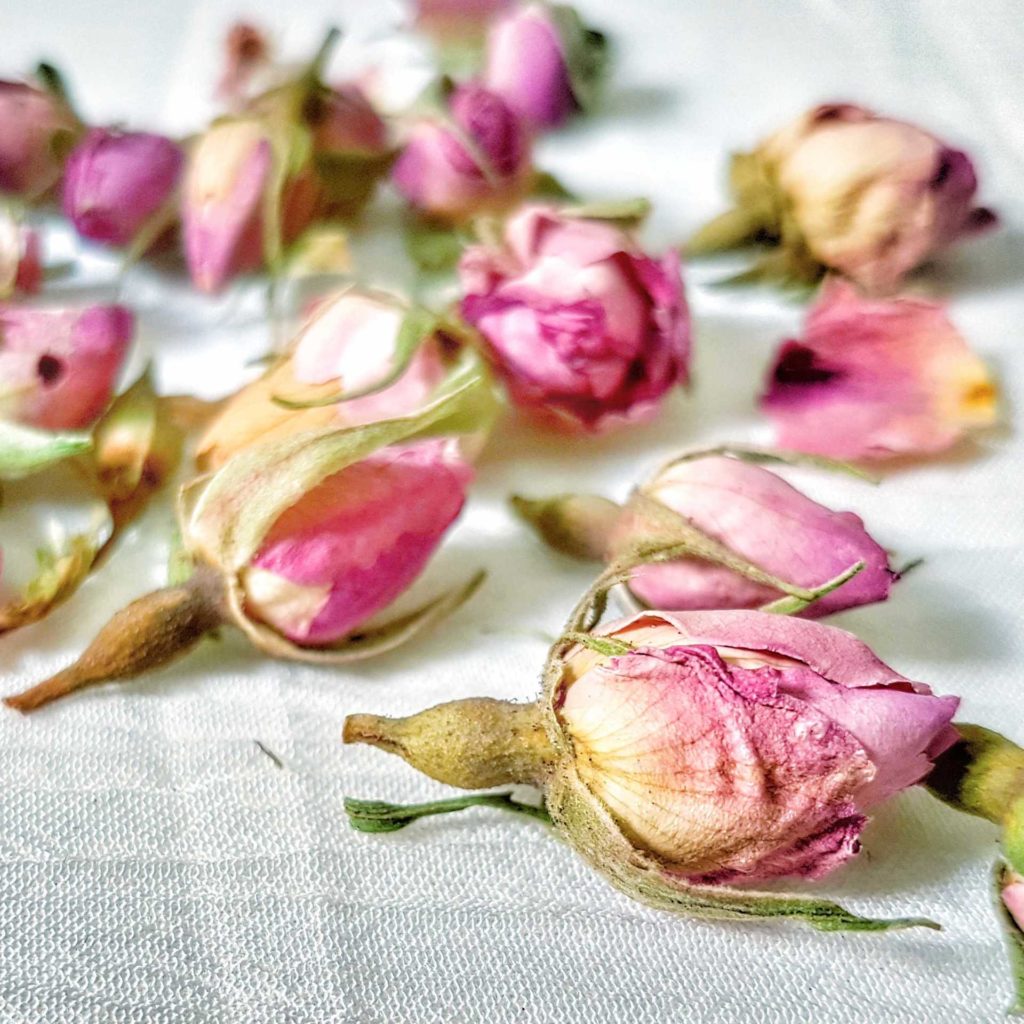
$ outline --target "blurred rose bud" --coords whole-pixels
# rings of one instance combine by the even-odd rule
[[[511,6],[514,0],[414,0],[413,7],[416,28],[444,42],[457,41],[461,39],[473,40],[482,35],[491,20]]]
[[[288,149],[291,133],[286,126],[276,127],[255,116],[218,120],[198,140],[190,153],[184,182],[183,221],[186,258],[193,281],[202,291],[217,292],[237,274],[261,268],[271,253],[273,238],[279,235],[282,242],[295,238],[310,223],[317,203],[316,189],[306,165],[292,166]],[[279,224],[267,224],[265,213],[270,206],[279,206]]]
[[[345,84],[335,89],[324,88],[311,93],[304,107],[304,118],[312,131],[316,172],[324,193],[325,202],[332,213],[344,217],[349,217],[359,212],[371,198],[379,182],[388,172],[395,158],[388,126],[372,105],[360,87],[354,84]]]
[[[1019,929],[1024,930],[1024,877],[1012,873],[1008,884],[1002,891],[1002,898],[1006,907]]]
[[[491,384],[472,352],[467,354],[435,400],[415,414],[366,427],[303,430],[250,447],[184,488],[179,501],[179,525],[183,548],[194,568],[188,580],[141,597],[111,619],[76,663],[20,694],[6,698],[6,704],[26,712],[92,683],[136,677],[186,653],[205,635],[227,623],[241,629],[257,649],[285,659],[335,663],[360,659],[401,644],[464,602],[480,582],[480,576],[384,623],[374,620],[415,580],[461,509],[472,472],[459,443],[464,434],[486,433],[498,408]]]
[[[40,239],[37,232],[21,224],[18,219],[5,209],[0,208],[0,299],[6,299],[17,293],[28,295],[39,291],[43,281],[43,270]]]
[[[871,290],[892,291],[906,274],[952,243],[992,226],[997,219],[989,210],[973,205],[978,182],[970,157],[913,125],[878,115],[851,104],[833,104],[818,107],[765,141],[755,152],[734,157],[731,186],[738,207],[701,231],[691,246],[694,251],[727,247],[756,240],[778,242],[794,267],[809,263],[838,271]]]
[[[59,91],[22,82],[0,81],[0,192],[8,192],[31,200],[41,197],[58,181],[66,158],[81,130],[81,125],[65,98]]]
[[[525,193],[533,178],[530,139],[524,125],[501,97],[476,83],[456,87],[449,99],[447,117],[426,117],[415,125],[394,167],[393,178],[397,188],[411,204],[425,215],[450,220],[461,220],[485,211],[503,209],[514,205]]]
[[[507,221],[501,242],[476,245],[465,251],[460,266],[463,317],[482,333],[492,358],[507,383],[513,400],[545,421],[571,429],[594,431],[652,417],[669,390],[688,379],[690,324],[677,255],[670,251],[657,260],[642,252],[633,234],[610,222],[568,215],[548,206],[528,206]]]
[[[253,80],[271,65],[271,47],[267,35],[259,28],[249,23],[240,21],[230,27],[224,41],[224,65],[216,90],[216,98],[234,108],[240,108],[250,91]]]
[[[0,417],[53,430],[84,428],[93,423],[108,405],[134,333],[134,317],[126,307],[114,305],[62,310],[0,306]]]
[[[924,455],[948,449],[970,430],[991,426],[997,418],[996,388],[981,360],[970,349],[939,304],[905,297],[889,300],[862,298],[851,286],[832,281],[810,311],[802,339],[786,341],[778,352],[760,405],[774,423],[778,446],[842,459],[880,459],[901,455]]]
[[[196,459],[202,469],[215,469],[243,448],[300,432],[336,426],[353,426],[415,414],[427,404],[448,370],[443,338],[435,328],[435,321],[422,317],[422,333],[415,329],[419,312],[387,293],[347,289],[319,304],[284,356],[261,377],[232,397],[199,442]]]
[[[863,570],[798,611],[806,617],[821,617],[849,608],[886,600],[896,575],[890,568],[887,553],[868,534],[861,519],[851,512],[836,512],[811,500],[777,475],[744,457],[699,456],[672,461],[622,507],[597,496],[567,495],[538,500],[515,499],[517,509],[550,545],[570,554],[614,562],[651,537],[671,535],[674,517],[682,517],[684,528],[693,527],[758,568],[789,583],[811,590],[822,588],[860,561]],[[627,585],[634,596],[647,607],[665,610],[755,609],[784,598],[784,593],[731,567],[692,556],[637,567]]]
[[[510,107],[536,129],[552,128],[562,124],[574,113],[593,105],[605,68],[607,44],[603,34],[587,29],[572,6],[530,3],[511,11],[493,24],[488,31],[486,64],[483,79],[485,85],[504,99]]]
[[[117,246],[129,246],[144,232],[158,234],[161,226],[169,226],[174,216],[171,208],[184,164],[184,153],[177,144],[164,136],[142,132],[124,132],[107,129],[92,129],[73,151],[66,166],[63,187],[63,211],[82,237]]]
[[[677,613],[651,612],[609,624],[593,634],[568,634],[553,651],[544,698],[533,706],[489,700],[459,700],[402,720],[355,714],[346,721],[345,738],[395,752],[436,779],[470,789],[518,782],[539,785],[556,832],[628,895],[663,909],[724,918],[796,917],[826,929],[899,927],[924,921],[865,921],[828,902],[731,890],[721,885],[785,877],[820,878],[856,854],[868,810],[927,776],[934,758],[957,740],[950,723],[959,700],[940,696],[894,672],[851,634],[812,622],[756,611]]]

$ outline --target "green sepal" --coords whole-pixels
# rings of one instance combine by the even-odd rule
[[[34,474],[66,459],[88,453],[93,447],[92,436],[86,431],[48,431],[7,421],[0,421],[0,479],[16,479]]]
[[[590,202],[578,205],[565,207],[562,212],[567,216],[583,219],[607,221],[621,224],[627,227],[635,227],[640,225],[650,213],[652,205],[648,199],[641,197],[627,199]]]
[[[756,464],[776,464],[808,467],[846,474],[873,484],[880,484],[880,478],[867,470],[853,463],[801,452],[750,448],[732,445],[720,445],[709,448],[692,450],[675,457],[663,464],[655,475],[659,476],[676,465],[708,457],[727,456]]]
[[[512,792],[500,793],[474,794],[423,803],[402,805],[378,801],[361,800],[345,797],[344,807],[350,826],[355,830],[370,833],[385,833],[401,830],[419,818],[455,812],[478,806],[497,808],[519,814],[550,824],[550,818],[544,808],[517,800]]]
[[[447,274],[454,270],[469,239],[465,230],[459,226],[425,218],[411,212],[404,218],[403,229],[405,250],[410,259],[420,272],[432,274]]]
[[[534,176],[530,194],[531,199],[551,202],[581,204],[579,196],[574,193],[555,176],[547,171],[537,171]]]
[[[587,26],[573,7],[561,4],[551,4],[546,8],[561,42],[571,91],[580,110],[586,112],[593,110],[599,103],[611,64],[611,52],[608,37],[603,33]]]
[[[799,921],[821,931],[881,932],[916,927],[939,930],[941,926],[925,917],[883,919],[864,917],[851,912],[833,901],[804,896],[749,891],[720,886],[696,885],[669,871],[654,858],[632,844],[608,812],[591,795],[571,767],[556,774],[546,792],[546,803],[555,830],[589,863],[626,895],[653,908],[706,920],[757,921]]]

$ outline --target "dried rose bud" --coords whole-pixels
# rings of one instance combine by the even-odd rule
[[[461,509],[471,472],[458,444],[461,433],[485,431],[496,411],[493,390],[470,353],[435,401],[416,415],[359,428],[304,431],[246,449],[215,471],[184,488],[179,506],[179,525],[184,548],[195,567],[188,581],[142,597],[114,616],[74,664],[21,694],[5,698],[8,705],[26,712],[92,683],[136,677],[184,654],[208,633],[226,623],[239,627],[259,650],[285,659],[332,663],[356,660],[396,646],[458,606],[478,585],[480,577],[384,624],[372,623],[418,576]]]
[[[216,98],[233,107],[237,107],[243,104],[253,80],[271,65],[271,47],[267,35],[259,28],[247,22],[239,21],[230,27],[224,41],[224,65],[216,90]]]
[[[808,315],[803,339],[786,341],[778,352],[760,405],[776,426],[776,441],[782,447],[844,459],[882,459],[894,456],[929,454],[948,449],[969,431],[993,425],[997,412],[997,390],[982,361],[973,353],[939,304],[910,298],[872,299],[861,297],[851,286],[831,281]]]
[[[554,648],[544,697],[534,706],[482,700],[455,701],[402,720],[355,714],[346,721],[344,738],[394,752],[436,779],[468,789],[520,782],[540,786],[555,831],[627,894],[656,907],[719,918],[797,917],[823,928],[881,929],[926,921],[865,921],[821,900],[732,890],[725,885],[793,876],[818,879],[856,855],[869,810],[927,776],[934,758],[958,738],[950,723],[959,700],[940,696],[894,672],[851,634],[813,622],[756,611],[689,613],[650,612],[610,624],[591,634],[569,634]]]
[[[43,196],[59,180],[65,160],[82,128],[64,96],[52,88],[43,88],[24,82],[0,81],[0,192],[7,192],[32,200]]]
[[[43,274],[40,239],[37,232],[24,226],[8,210],[0,209],[0,299],[7,299],[16,293],[28,295],[37,293],[42,286]]]
[[[1024,877],[1015,873],[1010,876],[1009,882],[1002,891],[1002,898],[1006,907],[1019,929],[1024,931]]]
[[[596,496],[566,495],[540,500],[514,499],[518,511],[555,548],[580,557],[614,562],[648,538],[669,537],[677,526],[683,531],[694,528],[761,570],[811,592],[822,588],[859,562],[861,571],[798,611],[805,617],[819,617],[857,606],[886,600],[896,575],[891,569],[886,551],[868,534],[860,517],[850,512],[836,512],[810,499],[773,472],[754,462],[755,453],[741,453],[741,457],[700,453],[671,461],[622,506]],[[627,584],[633,595],[646,607],[670,610],[755,609],[786,598],[782,590],[730,567],[694,555],[637,567]]]
[[[814,270],[815,266],[836,270],[872,290],[892,291],[906,274],[952,243],[993,226],[997,219],[991,211],[973,205],[978,184],[970,157],[912,124],[880,116],[852,104],[828,104],[817,107],[763,142],[753,153],[734,156],[731,181],[736,208],[705,227],[690,244],[690,251],[714,250],[761,240],[780,245],[783,266],[791,271]]]
[[[193,281],[202,291],[217,292],[237,274],[261,268],[272,255],[274,243],[296,238],[312,219],[318,198],[310,170],[302,164],[292,170],[288,153],[291,133],[286,127],[280,132],[259,117],[242,117],[218,121],[203,134],[190,153],[185,177],[182,215],[186,257]],[[268,223],[264,214],[275,199],[279,215],[274,223]]]
[[[530,138],[523,124],[502,98],[480,85],[471,83],[457,87],[449,98],[447,115],[423,118],[414,126],[393,170],[393,182],[407,200],[424,215],[448,220],[462,220],[483,212],[509,208],[521,199],[532,181]]]
[[[394,160],[394,151],[388,126],[358,85],[350,83],[334,88],[323,88],[312,93],[304,108],[304,117],[312,132],[316,173],[324,193],[324,202],[329,211],[336,216],[351,217],[360,211],[371,199],[379,182],[386,176]]]
[[[508,221],[499,243],[471,246],[463,255],[459,270],[463,290],[462,315],[482,333],[491,357],[508,386],[512,400],[546,422],[575,430],[595,431],[652,417],[671,388],[688,380],[690,324],[678,259],[674,251],[655,259],[642,251],[633,233],[609,222],[568,215],[549,206],[526,206]]]
[[[444,42],[464,40],[473,40],[482,35],[490,21],[502,12],[511,7],[513,0],[414,0],[414,19],[416,28]]]
[[[154,240],[161,228],[169,226],[176,214],[172,207],[185,160],[183,150],[172,140],[161,135],[143,132],[124,132],[108,129],[92,129],[73,151],[66,166],[62,200],[64,212],[82,237],[116,246],[129,246],[145,232]]]
[[[604,73],[607,54],[607,41],[601,33],[586,28],[574,8],[561,4],[529,3],[511,11],[493,23],[488,31],[486,64],[483,76],[484,84],[504,99],[510,107],[536,129],[556,128],[577,111],[593,106]]]
[[[52,430],[75,429],[89,426],[101,415],[110,400],[134,332],[134,317],[126,307],[114,305],[72,309],[43,309],[0,306],[0,417]]]
[[[321,302],[291,344],[287,353],[263,375],[231,398],[200,440],[196,459],[202,469],[215,469],[243,448],[304,431],[337,426],[353,426],[414,414],[426,406],[449,369],[437,319],[389,294],[349,288]]]

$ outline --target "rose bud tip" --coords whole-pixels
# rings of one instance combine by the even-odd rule
[[[168,663],[188,651],[223,621],[219,582],[213,574],[200,569],[186,583],[147,594],[120,611],[102,628],[86,651],[71,665],[23,692],[3,698],[4,705],[26,713],[89,685],[132,678]]]

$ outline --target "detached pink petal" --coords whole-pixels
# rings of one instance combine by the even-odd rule
[[[321,645],[342,639],[390,604],[415,580],[462,507],[472,469],[458,457],[454,444],[441,439],[388,448],[327,479],[278,519],[244,577],[249,610],[298,644]]]
[[[895,574],[890,570],[886,551],[867,533],[860,518],[849,512],[835,512],[809,499],[775,474],[761,466],[735,458],[705,457],[672,465],[644,489],[644,493],[680,515],[748,561],[785,581],[809,588],[820,586],[861,560],[866,564],[859,574],[800,613],[806,617],[821,617],[848,608],[887,599]],[[629,586],[647,606],[665,610],[756,608],[783,595],[725,568],[692,558],[638,568]],[[626,516],[617,525],[611,548],[622,547],[643,528],[642,517]]]
[[[832,282],[809,314],[803,340],[786,342],[779,351],[760,405],[775,424],[778,446],[845,459],[880,459],[899,455],[930,454],[950,448],[970,429],[992,425],[996,416],[996,389],[981,360],[974,354],[938,304],[916,299],[869,299],[860,297],[851,287]]]
[[[79,429],[89,426],[100,416],[109,402],[133,336],[134,316],[123,306],[95,306],[80,310],[49,310],[12,307],[0,307],[0,413],[24,423],[49,429]]]

